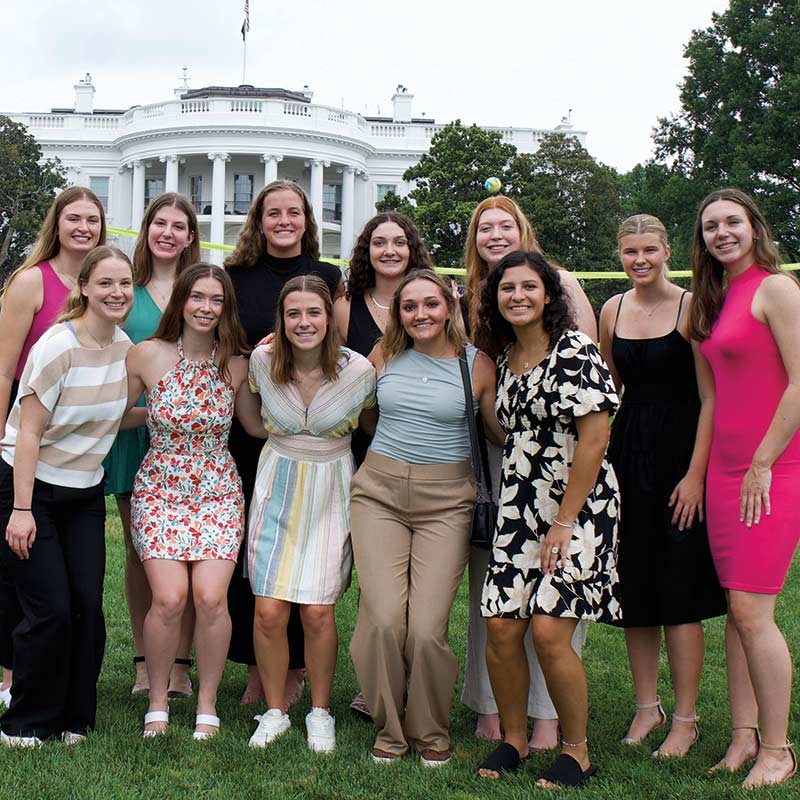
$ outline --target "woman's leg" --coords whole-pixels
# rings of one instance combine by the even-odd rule
[[[625,639],[629,663],[634,687],[637,710],[623,741],[627,744],[639,744],[657,727],[665,721],[658,705],[658,673],[661,632],[661,627],[633,627],[625,629]]]
[[[338,637],[334,613],[335,605],[300,605],[300,611],[305,637],[306,668],[311,682],[311,707],[329,708],[332,685],[335,671],[338,648]]]
[[[191,563],[191,589],[196,615],[195,635],[199,683],[197,709],[198,714],[216,715],[216,700],[218,687],[223,673],[231,635],[231,624],[227,606],[227,592],[235,562],[227,560],[195,562]],[[205,725],[197,725],[197,732],[215,733],[217,727]]]
[[[743,786],[750,787],[779,782],[786,778],[792,769],[791,755],[787,751],[773,748],[783,746],[787,741],[791,694],[792,663],[788,647],[774,620],[776,596],[731,590],[728,593],[729,615],[741,643],[758,709],[763,744],[770,746],[760,748],[754,765],[745,780]]]
[[[255,653],[261,682],[264,689],[268,709],[280,709],[285,712],[284,696],[289,660],[289,654],[287,638],[287,627],[291,606],[289,602],[273,598],[258,596],[255,599],[255,615],[253,633]]]
[[[168,690],[169,678],[179,646],[181,619],[186,605],[189,588],[189,565],[185,562],[156,559],[149,559],[144,562],[144,568],[152,593],[152,603],[144,621],[144,645],[149,684],[149,711],[166,711],[168,707]],[[165,730],[166,723],[150,723],[146,730]]]

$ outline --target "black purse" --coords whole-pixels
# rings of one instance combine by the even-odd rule
[[[477,490],[470,534],[470,545],[488,550],[492,547],[498,511],[497,505],[492,498],[492,484],[482,420],[477,420],[472,412],[473,396],[471,380],[466,356],[463,352],[459,359],[459,363],[465,396],[465,403],[470,442],[471,457]],[[478,429],[480,425],[480,436]]]

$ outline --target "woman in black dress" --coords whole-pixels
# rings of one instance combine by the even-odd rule
[[[620,525],[619,554],[622,618],[638,709],[622,743],[636,746],[667,721],[657,691],[661,630],[663,626],[676,700],[670,732],[654,756],[685,756],[698,737],[696,704],[704,653],[703,629],[700,620],[725,614],[725,602],[711,559],[703,516],[704,483],[711,432],[711,409],[699,398],[692,351],[686,332],[691,295],[668,280],[666,266],[670,252],[666,231],[658,218],[639,214],[622,222],[618,235],[620,259],[634,288],[607,301],[600,316],[601,350],[619,390],[625,387],[621,407],[614,420],[608,454],[619,481],[623,511]]]
[[[334,297],[342,292],[341,272],[337,267],[319,260],[318,230],[310,203],[304,191],[292,181],[276,180],[264,187],[252,203],[235,249],[225,262],[235,290],[239,314],[249,345],[253,347],[274,329],[278,298],[285,283],[295,276],[314,274],[323,279]],[[228,603],[233,627],[229,655],[230,660],[248,664],[248,683],[242,698],[242,704],[254,703],[264,698],[257,668],[253,643],[254,599],[249,582],[242,573],[244,560],[240,558],[229,589]],[[229,445],[241,477],[246,506],[250,505],[262,441],[249,436],[235,419],[231,429]],[[303,632],[298,612],[294,607],[289,624],[290,667],[286,690],[287,707],[300,697],[304,681]],[[244,539],[241,552],[247,551]]]

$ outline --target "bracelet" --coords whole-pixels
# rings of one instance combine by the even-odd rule
[[[554,518],[554,524],[555,524],[560,526],[571,530],[572,528],[572,524],[567,524],[562,522],[557,519],[559,518]]]
[[[32,508],[27,508],[13,507],[13,511],[30,512],[32,511]]]

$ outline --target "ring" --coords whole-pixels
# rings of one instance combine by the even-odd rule
[[[554,546],[551,549],[551,554],[556,555],[560,552],[558,547]]]

